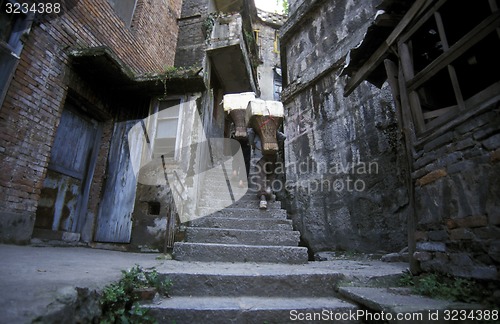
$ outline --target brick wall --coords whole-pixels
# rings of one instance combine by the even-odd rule
[[[157,1],[139,0],[131,28],[126,28],[123,21],[115,14],[110,4],[105,0],[81,0],[74,9],[60,17],[51,21],[33,25],[30,33],[26,40],[19,64],[0,111],[0,164],[4,172],[0,175],[0,241],[26,242],[30,238],[41,187],[44,179],[54,137],[70,83],[73,77],[68,53],[72,50],[101,46],[107,46],[136,74],[151,72],[160,72],[167,66],[173,65],[178,29],[176,20],[180,14],[181,0]],[[74,85],[74,91],[88,97],[91,104],[99,106],[97,101],[103,102],[100,106],[109,111],[116,111],[113,107],[113,101],[106,97],[106,89],[98,89],[83,82]]]

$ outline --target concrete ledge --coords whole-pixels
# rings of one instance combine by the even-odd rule
[[[300,239],[300,232],[296,231],[284,231],[262,230],[245,230],[229,229],[199,228],[191,227],[186,229],[186,236],[185,240],[188,242],[207,243],[239,244],[250,245],[289,246],[297,246]]]
[[[254,210],[243,208],[233,208],[217,209],[201,207],[199,211],[205,215],[211,215],[209,217],[220,217],[258,219],[262,219],[266,218],[273,219],[283,219],[283,220],[287,218],[287,214],[286,210],[282,209],[270,209],[264,210],[254,209]],[[255,208],[258,206],[258,201]]]
[[[247,270],[246,273],[231,274],[217,273],[185,273],[181,271],[169,271],[167,272],[159,271],[160,276],[170,279],[174,284],[169,292],[171,296],[215,296],[237,297],[242,296],[281,297],[331,297],[335,296],[335,291],[344,275],[335,272],[323,273],[315,273],[312,271],[309,273],[290,273],[290,269],[283,269],[283,271],[278,271],[263,274]],[[292,268],[295,265],[287,265]]]
[[[174,297],[152,305],[146,305],[150,310],[150,314],[161,322],[174,322],[180,324],[189,323],[288,323],[296,321],[303,323],[315,323],[319,321],[294,319],[292,309],[301,314],[309,313],[312,317],[313,313],[321,314],[325,309],[329,314],[357,312],[356,306],[335,298],[274,298],[252,297]],[[352,321],[335,321],[335,323],[357,323]]]
[[[182,261],[220,262],[261,262],[276,263],[299,264],[303,264],[308,262],[308,257],[307,248],[303,247],[279,246],[261,246],[243,245],[221,244],[175,242],[173,250],[173,255],[175,260]]]
[[[225,214],[221,217],[215,216],[207,216],[190,222],[190,226],[196,227],[217,228],[231,229],[252,230],[292,230],[292,221],[285,219],[261,218],[227,217]]]

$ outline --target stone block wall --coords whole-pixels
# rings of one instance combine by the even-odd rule
[[[205,56],[206,42],[209,32],[207,23],[209,23],[208,18],[209,5],[208,1],[183,0],[181,18],[179,22],[179,31],[177,52],[175,58],[175,66],[180,67],[188,67],[196,65],[201,67]]]
[[[350,1],[313,1],[308,4],[304,2],[298,11],[292,11],[289,19],[282,29],[281,51],[284,58],[283,69],[287,82],[284,86],[283,98],[285,107],[286,159],[286,178],[289,197],[287,207],[294,221],[294,225],[301,231],[303,241],[314,252],[325,250],[344,250],[366,252],[396,252],[407,245],[406,223],[409,201],[405,183],[404,152],[398,129],[392,97],[387,83],[381,90],[364,82],[351,96],[346,98],[342,95],[346,79],[341,73],[348,51],[353,48],[361,41],[376,10],[372,2],[354,3]]]
[[[286,171],[289,199],[288,209],[306,244],[315,252],[325,250],[342,250],[368,252],[398,251],[406,245],[406,222],[408,202],[407,190],[404,185],[404,172],[399,166],[403,160],[401,143],[396,135],[397,127],[389,91],[386,86],[382,91],[368,85],[363,85],[346,100],[342,94],[344,79],[333,72],[323,78],[318,83],[299,94],[286,104],[285,132],[288,137],[286,143]]]
[[[112,100],[106,97],[108,89],[96,88],[79,79],[72,69],[69,54],[71,50],[105,46],[110,48],[128,67],[135,74],[163,71],[165,67],[174,64],[174,53],[177,41],[177,19],[180,14],[180,1],[151,1],[139,0],[131,27],[126,27],[123,21],[116,15],[107,0],[81,0],[71,11],[53,20],[34,24],[24,43],[24,48],[16,71],[0,111],[0,165],[4,171],[0,177],[0,241],[19,242],[27,242],[31,235],[36,210],[42,184],[47,170],[52,144],[69,88],[99,110],[99,116],[108,122],[112,117],[111,111],[118,111],[120,107]],[[91,191],[94,196],[101,190],[96,182]],[[95,179],[101,179],[105,171],[97,169]],[[94,208],[98,202],[91,201],[88,208]],[[100,160],[98,167],[104,168],[105,164]],[[112,128],[112,123],[106,123],[106,129]],[[106,155],[105,147],[100,153]],[[106,144],[105,134],[102,143]]]
[[[450,129],[419,143],[415,148],[414,172],[417,227],[416,237],[417,243],[417,251],[415,255],[423,270],[444,272],[459,276],[483,279],[498,279],[500,260],[500,107],[497,103]]]

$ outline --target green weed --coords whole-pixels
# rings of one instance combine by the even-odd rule
[[[145,271],[137,265],[128,271],[122,271],[122,278],[116,283],[111,284],[105,287],[101,299],[102,314],[100,323],[110,324],[119,323],[156,323],[156,320],[147,314],[148,310],[140,306],[138,294],[134,293],[137,289],[146,288],[155,288],[158,293],[168,297],[168,291],[172,284],[170,280],[162,280],[158,275],[156,270],[149,272]]]

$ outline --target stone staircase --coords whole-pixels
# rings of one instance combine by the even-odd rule
[[[305,265],[241,263],[194,263],[183,262],[178,265],[192,268],[190,269],[159,269],[160,275],[169,278],[174,284],[171,290],[171,298],[162,299],[146,305],[150,310],[149,314],[157,319],[159,323],[262,323],[292,323],[294,314],[320,313],[324,310],[340,313],[356,312],[358,307],[335,297],[335,288],[344,276],[330,271],[307,268],[299,268]],[[309,321],[299,321],[304,323]]]
[[[357,307],[353,304],[341,300],[335,297],[335,288],[344,275],[325,269],[308,268],[307,248],[298,246],[301,233],[293,230],[293,226],[280,202],[269,202],[267,210],[260,210],[255,190],[251,188],[246,193],[237,187],[237,182],[231,183],[234,195],[242,198],[233,203],[217,197],[217,189],[228,185],[223,179],[209,178],[205,196],[214,198],[201,201],[200,207],[213,212],[208,216],[191,221],[185,230],[185,241],[174,243],[173,258],[178,261],[178,269],[158,269],[160,275],[170,279],[174,284],[170,294],[172,298],[161,299],[147,305],[150,309],[150,313],[161,323],[275,323],[290,322],[291,311],[302,313],[318,313],[325,309],[340,312],[356,311]],[[226,208],[220,208],[231,204]]]
[[[159,323],[293,323],[313,323],[319,320],[352,323],[364,322],[361,317],[351,316],[363,310],[366,305],[355,297],[355,292],[348,295],[338,287],[361,282],[365,284],[372,280],[377,281],[387,277],[393,278],[398,277],[404,268],[384,265],[381,261],[375,263],[344,261],[322,262],[308,262],[307,248],[298,246],[301,233],[293,230],[293,226],[280,202],[268,202],[268,210],[260,210],[255,190],[237,188],[237,182],[229,182],[234,196],[240,198],[236,201],[219,197],[228,184],[222,177],[207,177],[208,184],[202,196],[211,198],[200,200],[200,207],[206,216],[192,221],[185,227],[185,240],[174,244],[173,255],[174,261],[163,268],[157,268],[159,275],[172,281],[171,298],[159,298],[150,303],[145,303],[150,315],[157,319]],[[232,169],[226,165],[227,174]]]
[[[395,320],[397,313],[404,313],[429,316],[429,310],[442,311],[446,309],[465,309],[468,305],[456,304],[412,295],[408,290],[384,287],[394,287],[407,264],[388,264],[380,261],[360,260],[339,260],[316,262],[308,262],[307,249],[298,245],[300,233],[294,230],[279,202],[270,202],[267,210],[259,210],[255,190],[250,189],[245,194],[233,185],[233,194],[242,198],[233,203],[225,199],[217,198],[218,189],[228,185],[223,179],[211,178],[204,194],[211,199],[201,200],[201,207],[209,216],[191,221],[185,232],[185,242],[175,242],[173,253],[174,260],[157,269],[160,278],[167,278],[173,282],[169,298],[158,298],[142,305],[149,309],[149,314],[161,323],[189,324],[194,323],[316,323],[322,321],[345,323],[359,323],[372,322],[373,314],[388,313],[392,316],[387,322],[406,323],[406,319]],[[425,316],[417,322],[435,323]]]
[[[173,250],[174,260],[184,261],[237,262],[256,262],[302,264],[308,261],[307,247],[297,247],[300,239],[300,233],[293,230],[292,221],[287,218],[286,210],[281,209],[281,202],[269,202],[267,211],[258,209],[259,202],[254,188],[240,189],[236,181],[229,181],[234,197],[242,197],[234,202],[228,198],[218,197],[217,193],[228,186],[227,180],[208,176],[202,197],[210,197],[201,199],[199,206],[208,216],[191,221],[186,228],[184,242],[175,242]],[[226,170],[230,173],[231,168],[227,166]]]

